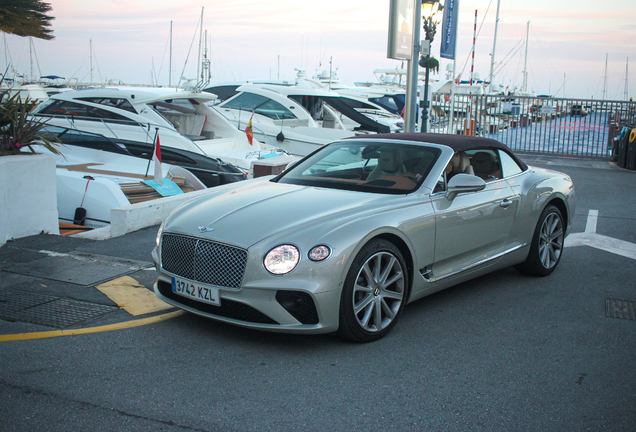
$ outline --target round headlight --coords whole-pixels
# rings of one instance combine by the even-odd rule
[[[300,260],[300,252],[298,248],[292,245],[280,245],[270,250],[266,255],[264,259],[264,266],[266,270],[275,275],[283,275],[292,271],[297,265]]]
[[[313,261],[321,261],[326,259],[330,256],[331,252],[330,248],[325,245],[319,245],[314,247],[310,250],[308,254],[308,258]]]

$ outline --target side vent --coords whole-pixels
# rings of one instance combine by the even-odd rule
[[[435,277],[432,270],[432,265],[429,265],[425,267],[420,269],[419,272],[421,275],[426,281],[431,283],[436,281]]]

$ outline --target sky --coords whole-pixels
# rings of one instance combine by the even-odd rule
[[[180,76],[193,77],[197,74],[199,39],[198,25],[202,12],[213,83],[238,80],[275,79],[293,80],[297,69],[305,69],[310,77],[330,68],[337,69],[341,82],[351,85],[355,82],[377,81],[374,69],[401,67],[401,62],[386,58],[390,0],[282,0],[270,1],[240,0],[205,2],[189,0],[51,0],[55,40],[49,41],[33,39],[34,55],[30,56],[28,39],[6,34],[0,53],[1,74],[10,62],[18,72],[28,76],[57,75],[83,82],[91,82],[89,46],[92,46],[93,83],[115,80],[128,84],[169,84],[169,69],[172,69],[172,86]],[[625,100],[625,83],[629,85],[629,96],[636,96],[636,3],[632,0],[607,0],[603,3],[584,0],[501,0],[495,56],[497,72],[493,82],[512,89],[522,86],[527,22],[530,21],[528,44],[528,91],[570,98],[603,98],[605,77],[607,81],[606,99]],[[495,28],[497,0],[459,0],[457,66],[464,80],[469,78],[471,67],[470,58],[476,9],[479,31],[475,48],[474,71],[485,78],[489,75]],[[431,79],[442,79],[448,60],[441,59],[440,74],[433,74]],[[439,59],[439,32],[432,44],[432,54]],[[169,61],[170,25],[172,21],[172,68]],[[626,65],[630,71],[626,81]]]

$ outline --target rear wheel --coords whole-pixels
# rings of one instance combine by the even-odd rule
[[[395,325],[404,307],[407,298],[408,284],[408,276],[405,263],[401,253],[397,247],[388,241],[376,238],[364,246],[356,257],[347,275],[343,289],[340,306],[340,323],[338,332],[342,337],[359,342],[368,342],[377,340],[388,334]]]
[[[543,211],[540,217],[533,236],[530,252],[525,262],[514,267],[521,273],[538,276],[546,276],[552,273],[556,268],[560,261],[563,249],[565,233],[563,218],[559,209],[553,205],[549,205]]]

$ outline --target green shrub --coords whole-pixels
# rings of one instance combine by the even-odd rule
[[[32,153],[36,153],[32,146],[37,145],[42,145],[54,154],[61,154],[58,148],[60,142],[57,137],[41,130],[46,126],[46,120],[40,120],[33,117],[29,117],[30,113],[34,110],[38,103],[28,97],[23,101],[19,94],[19,92],[7,100],[0,108],[0,155],[16,154],[20,153],[23,149],[28,148]]]

